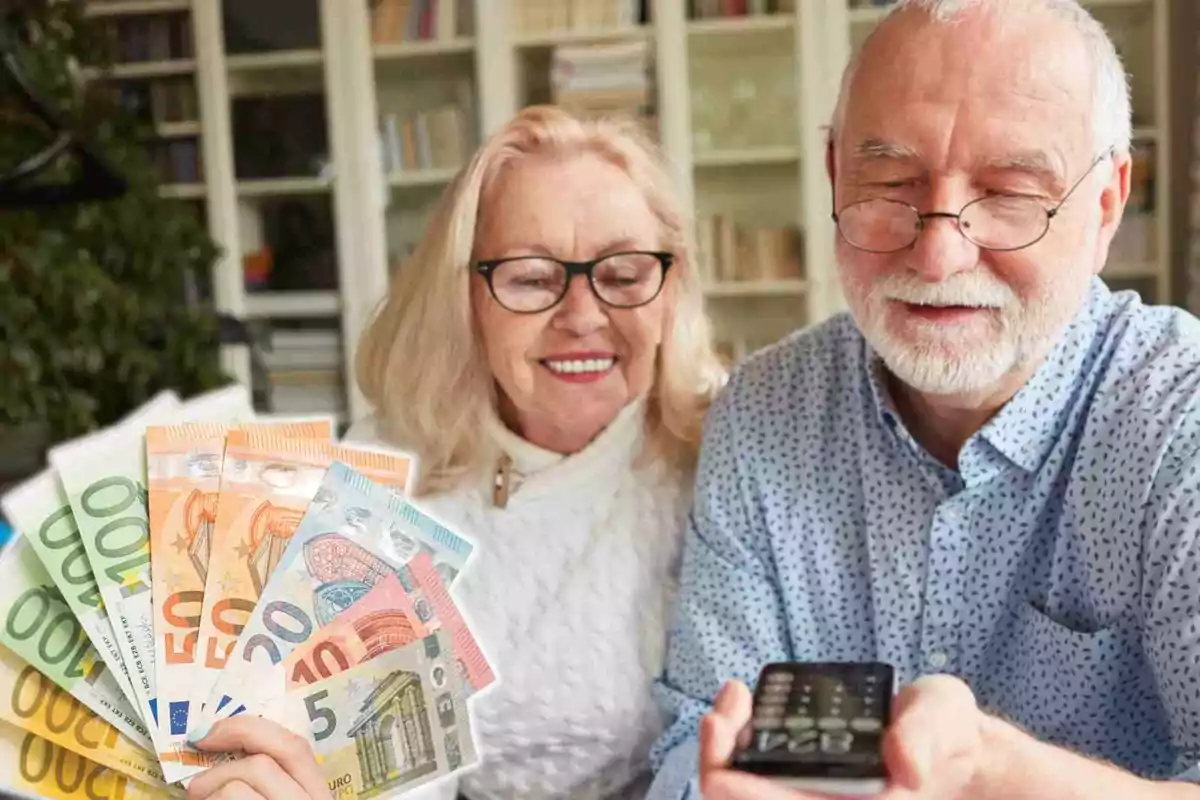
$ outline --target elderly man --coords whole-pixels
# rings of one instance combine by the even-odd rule
[[[1145,307],[1132,293],[1112,293],[1098,278],[1124,210],[1130,183],[1130,101],[1120,60],[1101,26],[1072,0],[904,0],[870,37],[845,79],[828,151],[841,280],[852,312],[790,337],[743,364],[710,414],[684,561],[683,583],[660,695],[675,721],[656,748],[654,798],[813,798],[728,768],[736,733],[749,719],[748,683],[771,661],[882,661],[894,665],[903,686],[883,752],[890,774],[888,800],[1116,798],[1195,798],[1200,742],[1200,323],[1177,309]]]

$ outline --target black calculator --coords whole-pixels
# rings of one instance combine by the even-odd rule
[[[884,791],[888,778],[881,750],[882,739],[889,723],[895,686],[894,668],[883,663],[823,663],[783,662],[768,664],[761,672],[755,688],[752,719],[740,738],[731,766],[736,769],[768,777],[790,787],[854,796],[872,795]]]

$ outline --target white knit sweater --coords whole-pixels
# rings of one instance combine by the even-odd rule
[[[482,763],[456,780],[448,780],[402,795],[413,800],[452,800],[459,791],[472,800],[642,798],[648,783],[648,749],[662,730],[662,719],[650,689],[663,664],[667,629],[676,592],[681,532],[692,490],[689,481],[661,464],[634,466],[644,442],[643,404],[632,403],[584,451],[565,457],[537,448],[496,423],[488,433],[513,460],[519,479],[504,509],[493,507],[491,477],[484,483],[417,501],[434,516],[476,542],[472,561],[451,590],[497,674],[497,683],[470,702]],[[370,422],[353,428],[347,439],[373,438]]]

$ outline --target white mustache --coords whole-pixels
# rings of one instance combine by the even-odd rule
[[[925,282],[913,276],[902,274],[884,276],[876,281],[872,289],[873,298],[898,301],[915,305],[936,306],[956,306],[978,308],[1004,308],[1014,304],[1017,300],[1012,290],[1005,284],[982,273],[961,273],[945,281],[934,283]]]

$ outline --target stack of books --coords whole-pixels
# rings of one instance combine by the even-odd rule
[[[321,414],[345,415],[347,408],[344,385],[340,334],[335,330],[323,329],[276,329],[272,330],[263,358],[270,387],[270,408],[275,414],[292,415]]]
[[[552,102],[582,116],[609,116],[648,121],[654,114],[654,83],[652,54],[650,44],[644,40],[605,44],[566,45],[554,47],[551,65],[551,80]]]

